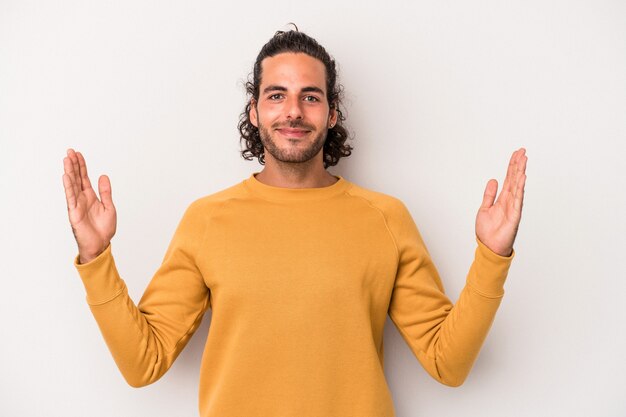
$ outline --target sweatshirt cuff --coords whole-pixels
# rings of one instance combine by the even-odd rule
[[[119,275],[111,251],[111,246],[110,242],[106,249],[94,259],[84,264],[79,264],[79,254],[74,259],[74,264],[80,276],[86,291],[86,300],[89,305],[96,305],[103,304],[117,297],[126,287],[124,282]]]
[[[467,283],[477,292],[484,296],[496,298],[504,296],[504,285],[512,261],[515,255],[515,250],[513,249],[511,255],[507,257],[495,253],[476,237],[477,247],[475,253],[475,257],[471,272],[468,277]]]

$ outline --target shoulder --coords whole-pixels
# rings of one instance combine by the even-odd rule
[[[356,197],[366,200],[371,207],[378,210],[382,215],[386,224],[399,252],[403,253],[409,248],[427,251],[418,228],[409,209],[401,199],[395,196],[354,185],[350,188],[349,193]]]
[[[351,196],[362,199],[374,208],[382,212],[386,217],[388,216],[405,215],[408,211],[407,207],[401,199],[395,196],[368,188],[352,183],[352,185],[347,192]]]
[[[348,194],[367,202],[369,206],[381,213],[387,226],[395,241],[400,243],[400,248],[407,242],[421,241],[420,235],[413,217],[404,202],[399,198],[395,196],[370,189],[353,184],[353,186],[348,190]]]
[[[204,217],[209,215],[226,203],[231,200],[241,198],[244,191],[242,185],[242,181],[233,185],[203,196],[197,198],[190,203],[188,205],[185,212],[185,216],[200,217]]]

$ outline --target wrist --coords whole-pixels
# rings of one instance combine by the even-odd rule
[[[81,251],[79,247],[79,253],[78,260],[79,264],[84,264],[88,263],[92,261],[102,254],[106,249],[107,246],[108,248],[108,243],[104,248],[98,251],[94,251],[82,250]]]
[[[502,257],[510,257],[513,252],[512,248],[502,249],[493,249],[486,245],[485,246],[494,253]]]
[[[513,249],[510,245],[505,248],[494,245],[491,242],[487,243],[476,235],[476,239],[481,243],[489,250],[497,255],[501,256],[502,257],[510,257],[513,253]]]
[[[79,253],[79,264],[85,264],[90,262],[96,258],[97,258],[98,255],[84,255]]]

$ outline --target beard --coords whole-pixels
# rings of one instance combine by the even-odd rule
[[[324,146],[326,140],[327,134],[326,130],[321,131],[313,138],[313,142],[304,143],[304,139],[299,139],[297,145],[291,146],[289,145],[282,148],[277,145],[277,140],[273,133],[274,129],[284,127],[306,129],[314,133],[314,127],[299,121],[291,122],[284,124],[275,123],[272,127],[272,134],[259,120],[259,133],[261,141],[266,151],[270,153],[273,158],[281,162],[292,163],[301,163],[306,162],[314,158]]]

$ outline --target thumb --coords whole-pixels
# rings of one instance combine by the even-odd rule
[[[498,182],[494,179],[490,179],[487,184],[484,192],[483,199],[480,209],[487,209],[491,207],[494,203],[497,192],[498,186]]]
[[[101,201],[104,206],[106,210],[114,209],[112,198],[111,185],[108,176],[104,175],[99,177],[98,185],[98,189]]]

